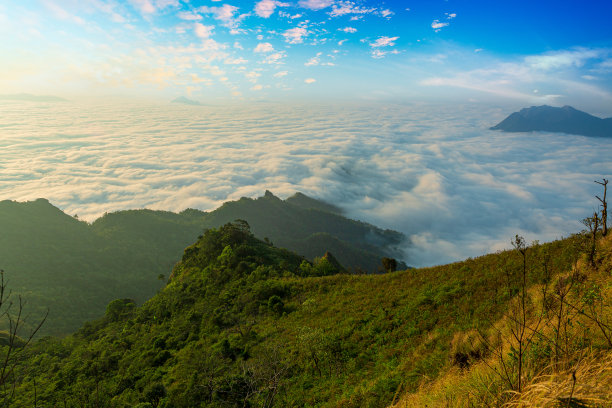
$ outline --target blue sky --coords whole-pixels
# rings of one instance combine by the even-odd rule
[[[162,0],[20,0],[0,3],[0,93],[49,93],[69,97],[92,96],[123,96],[165,99],[185,95],[202,102],[262,99],[367,99],[477,101],[508,101],[518,105],[527,103],[572,104],[606,114],[612,105],[612,1],[375,1],[311,0],[281,1],[210,0],[198,1]]]

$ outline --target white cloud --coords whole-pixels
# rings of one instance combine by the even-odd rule
[[[447,21],[441,21],[438,19],[434,20],[431,24],[432,30],[433,28],[435,32],[439,32],[442,28],[449,26],[450,23],[448,21],[453,19],[457,16],[456,13],[445,13],[445,16]]]
[[[256,47],[254,48],[254,52],[259,53],[267,53],[272,52],[274,51],[274,47],[270,43],[266,42],[264,43],[258,43]]]
[[[288,75],[288,71],[280,71],[276,73],[273,76],[277,78],[280,78],[285,76]]]
[[[159,9],[164,9],[170,7],[178,7],[180,4],[179,0],[155,0],[155,6]]]
[[[190,73],[191,82],[197,84],[203,83],[207,85],[210,85],[212,81],[208,78],[202,78],[197,75],[198,74],[193,73],[191,75]]]
[[[214,51],[221,50],[226,48],[228,47],[224,44],[220,43],[210,38],[206,38],[203,42],[202,45],[202,49],[208,51]],[[213,54],[209,54],[209,58],[213,57],[215,55]]]
[[[217,66],[216,65],[214,66],[208,66],[207,68],[209,73],[215,76],[219,76],[220,77],[225,75],[225,71],[221,69]]]
[[[84,26],[87,24],[85,20],[78,16],[67,11],[54,2],[49,0],[43,0],[42,2],[44,6],[52,12],[54,16],[62,20],[66,20],[79,25]]]
[[[315,57],[313,57],[306,62],[305,65],[308,66],[312,66],[319,65],[320,63],[320,56],[323,54],[320,52],[318,53],[317,53]]]
[[[255,81],[262,75],[258,72],[254,71],[250,71],[246,73],[245,72],[245,77],[250,80],[253,81]]]
[[[203,6],[198,8],[197,10],[202,13],[208,14],[212,14],[214,18],[222,22],[224,26],[231,29],[230,33],[235,34],[240,32],[239,27],[240,23],[247,15],[244,14],[236,16],[239,8],[228,4],[223,4],[222,6],[218,7]]]
[[[371,53],[372,58],[379,59],[383,58],[388,54],[399,54],[399,52],[397,50],[385,51],[382,50],[377,48],[377,49],[372,50]]]
[[[574,69],[585,64],[593,64],[607,54],[610,50],[602,49],[578,49],[560,51],[544,54],[527,56],[516,62],[501,62],[497,61],[472,70],[459,71],[452,75],[433,77],[424,80],[420,83],[427,86],[447,86],[485,93],[521,101],[525,103],[533,104],[554,103],[558,100],[565,100],[567,104],[573,104],[572,100],[580,99],[585,100],[598,100],[602,103],[612,103],[612,94],[604,88],[599,87],[574,79]],[[539,93],[534,95],[532,89],[540,89]],[[571,99],[562,95],[572,95]]]
[[[274,0],[261,0],[255,4],[255,12],[259,17],[268,18],[273,14],[276,7],[276,1]]]
[[[307,66],[315,66],[319,65],[328,66],[334,66],[335,64],[331,62],[321,62],[321,60],[322,52],[318,52],[315,57],[310,58],[304,65]],[[333,55],[327,55],[328,57],[335,58],[335,56]]]
[[[285,41],[291,44],[297,44],[303,42],[304,37],[308,35],[308,30],[303,27],[294,27],[296,28],[289,29],[282,33],[282,34],[285,39]]]
[[[299,13],[292,15],[292,14],[281,11],[279,11],[279,16],[285,18],[287,18],[291,20],[299,18],[303,17],[301,16],[303,15]]]
[[[612,59],[606,59],[597,64],[596,68],[594,69],[598,72],[603,73],[608,73],[612,72]],[[608,53],[609,57],[610,53]]]
[[[395,14],[395,13],[388,9],[382,9],[384,10],[380,10],[380,14],[382,17],[389,18],[393,15]]]
[[[333,2],[333,0],[300,0],[298,3],[300,7],[301,7],[313,10],[318,10],[329,7]]]
[[[267,56],[259,63],[275,65],[279,65],[283,63],[283,59],[286,57],[286,53],[283,51],[279,51],[281,52],[276,52],[265,55]]]
[[[337,17],[350,14],[359,14],[357,15],[370,14],[376,12],[377,10],[376,8],[366,7],[362,7],[357,5],[351,1],[339,1],[332,6],[332,11],[328,14],[333,17]]]
[[[410,266],[439,264],[508,247],[510,238],[519,233],[529,240],[550,240],[579,231],[579,220],[593,211],[598,186],[591,182],[609,173],[612,145],[605,139],[544,133],[533,134],[503,133],[486,130],[514,110],[482,105],[471,107],[418,104],[371,104],[332,106],[300,105],[300,110],[289,104],[241,106],[239,115],[234,105],[204,106],[202,118],[194,117],[192,109],[181,105],[138,105],[109,103],[102,105],[69,104],[41,110],[32,105],[4,112],[1,124],[20,124],[11,130],[11,143],[3,146],[2,176],[0,180],[0,198],[22,201],[45,197],[68,213],[90,221],[106,212],[135,208],[147,208],[180,211],[188,207],[212,210],[228,200],[259,196],[267,189],[284,198],[298,191],[340,205],[348,216],[404,232],[413,242],[404,247]],[[40,120],[31,122],[34,113]]]
[[[136,8],[143,14],[151,14],[156,12],[156,9],[154,5],[148,0],[130,0],[130,3]]]
[[[250,88],[250,89],[254,91],[258,91],[263,89],[263,86],[261,84],[257,84]]]
[[[437,32],[441,30],[440,29],[449,25],[449,23],[447,22],[440,22],[439,20],[435,20],[431,23],[431,27]]]
[[[602,53],[602,50],[584,49],[578,49],[576,50],[572,50],[556,52],[526,57],[525,62],[532,67],[541,70],[550,70],[571,67],[582,67],[588,60],[601,57]]]
[[[357,32],[357,29],[352,27],[343,27],[345,28],[341,28],[337,29],[346,33],[353,33]]]
[[[377,39],[377,40],[370,44],[371,47],[379,47],[394,46],[396,40],[400,37],[392,37],[382,36]]]
[[[376,49],[371,52],[371,56],[376,59],[379,59],[384,57],[387,53],[387,51],[379,50],[381,49]]]
[[[237,65],[249,63],[247,62],[249,61],[241,57],[236,57],[238,58],[227,58],[224,62],[225,64],[232,65]]]
[[[317,79],[312,78],[308,78],[303,81],[307,84],[311,84],[317,81],[315,80]]]
[[[259,17],[268,18],[273,14],[276,7],[286,7],[290,4],[280,2],[275,0],[262,0],[255,4],[255,12]]]
[[[191,12],[183,11],[178,13],[177,12],[177,17],[183,20],[192,21],[201,20],[202,16],[198,14]]]
[[[215,26],[209,25],[211,26],[206,26],[200,23],[195,23],[194,28],[194,30],[197,36],[201,38],[207,38],[211,36],[213,29],[214,31]]]

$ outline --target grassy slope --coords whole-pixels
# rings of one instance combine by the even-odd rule
[[[454,351],[484,350],[481,357],[473,361],[471,366],[461,368],[448,363],[434,381],[422,381],[418,390],[405,393],[393,407],[404,408],[417,406],[440,407],[557,407],[561,406],[580,407],[612,407],[612,279],[612,234],[599,240],[593,264],[584,255],[570,268],[553,265],[557,273],[548,281],[540,279],[530,285],[526,295],[531,300],[525,325],[517,324],[515,308],[509,305],[505,308],[503,315],[491,320],[480,335],[465,331],[454,333]],[[522,347],[526,350],[521,377],[524,386],[518,389],[517,341],[510,330],[526,326],[529,340]],[[504,364],[510,375],[511,383],[503,376]]]
[[[391,404],[398,391],[414,392],[425,378],[433,379],[452,368],[453,342],[457,334],[477,326],[486,327],[500,317],[515,291],[502,289],[506,271],[515,269],[521,264],[516,252],[493,254],[448,265],[379,275],[299,276],[330,273],[324,266],[309,267],[292,255],[250,238],[240,238],[234,243],[209,234],[228,235],[222,230],[208,234],[187,250],[169,285],[142,307],[128,312],[120,319],[105,318],[87,325],[76,335],[63,340],[46,339],[33,347],[21,366],[17,397],[17,406],[32,404],[32,379],[37,377],[39,401],[59,404],[65,397],[67,406],[84,406],[96,396],[101,406],[131,407],[142,401],[158,402],[154,390],[167,392],[159,407],[241,406],[246,400],[254,406],[264,406],[274,389],[274,406],[379,407]],[[543,277],[542,259],[557,273],[568,270],[579,257],[579,236],[534,247],[529,252],[533,272],[528,283],[535,284]]]

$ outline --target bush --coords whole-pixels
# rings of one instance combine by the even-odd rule
[[[268,308],[272,311],[279,315],[281,315],[283,311],[284,307],[284,303],[280,297],[276,295],[272,295],[268,300]]]
[[[134,310],[136,306],[134,299],[117,299],[112,301],[107,305],[105,317],[110,321],[115,322],[120,320],[126,317],[131,314]]]

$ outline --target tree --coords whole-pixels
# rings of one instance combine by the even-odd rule
[[[48,310],[43,318],[34,327],[26,337],[19,337],[23,325],[27,322],[24,313],[25,301],[18,295],[18,301],[15,305],[11,299],[11,292],[7,290],[7,285],[4,278],[4,270],[0,270],[0,318],[8,328],[5,334],[4,347],[0,348],[0,401],[6,406],[14,396],[14,387],[15,383],[14,372],[20,356],[43,325],[48,315]]]
[[[587,254],[589,262],[592,266],[595,266],[595,256],[597,244],[597,232],[599,228],[599,222],[600,220],[597,212],[594,212],[592,217],[586,217],[581,221],[588,229],[587,233],[591,234],[590,235],[590,243]]]
[[[383,267],[386,272],[392,272],[396,271],[397,267],[397,261],[393,258],[383,257],[382,259],[382,263]]]
[[[160,383],[155,383],[146,389],[145,393],[145,397],[150,404],[154,407],[158,406],[160,402],[167,394],[166,388]]]
[[[117,299],[112,301],[107,305],[105,317],[114,322],[117,321],[131,313],[136,307],[135,301],[132,299]]]
[[[507,325],[506,329],[493,325],[493,340],[489,340],[489,336],[479,333],[485,347],[485,351],[494,355],[499,363],[499,369],[483,360],[513,391],[521,392],[524,387],[524,378],[526,374],[525,361],[534,344],[535,337],[540,335],[539,329],[543,319],[543,309],[538,314],[534,309],[535,304],[528,290],[528,275],[531,268],[528,264],[528,253],[530,249],[522,236],[516,235],[511,243],[519,257],[520,262],[518,268],[505,266],[506,272],[506,284],[508,293],[517,293],[508,303],[507,311],[503,313]],[[532,316],[537,317],[530,322]],[[505,346],[509,349],[507,354]]]
[[[601,214],[602,228],[602,235],[605,236],[607,235],[607,203],[606,199],[607,189],[608,180],[604,178],[602,182],[596,181],[594,182],[601,185],[604,187],[603,199],[598,196],[595,197],[601,202],[602,208]]]

